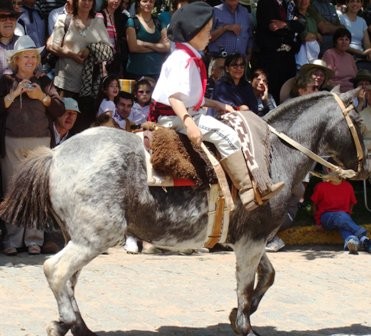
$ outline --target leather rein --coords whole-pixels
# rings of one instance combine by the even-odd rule
[[[309,157],[313,160],[330,169],[336,173],[342,178],[346,179],[355,177],[361,170],[362,164],[361,164],[364,159],[364,155],[361,143],[354,124],[349,115],[350,111],[354,109],[353,103],[346,107],[345,107],[344,103],[337,94],[333,93],[332,94],[342,111],[343,116],[345,119],[352,136],[356,148],[357,156],[357,172],[351,169],[345,170],[325,160],[319,156],[309,149],[308,149],[289,137],[283,133],[278,131],[273,127],[269,125],[268,126],[271,132],[275,134],[280,138]]]

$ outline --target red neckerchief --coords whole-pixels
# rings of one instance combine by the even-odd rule
[[[187,67],[188,67],[191,60],[193,60],[198,68],[200,72],[201,78],[202,88],[202,92],[198,102],[194,107],[195,110],[199,110],[202,104],[203,99],[206,91],[207,79],[207,74],[205,65],[202,59],[198,57],[197,56],[192,49],[191,49],[186,45],[182,43],[175,43],[176,49],[184,50],[190,57],[190,58],[186,66]]]

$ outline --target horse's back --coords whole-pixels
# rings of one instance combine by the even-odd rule
[[[53,207],[59,217],[64,219],[71,237],[76,239],[80,236],[95,240],[100,243],[101,238],[97,237],[97,232],[105,232],[110,240],[115,238],[119,233],[123,233],[126,226],[125,217],[125,208],[131,206],[130,202],[138,199],[140,192],[144,193],[147,182],[143,147],[140,142],[139,138],[132,134],[121,130],[103,127],[97,127],[85,131],[72,137],[61,145],[55,148],[52,166],[50,172],[50,196]]]

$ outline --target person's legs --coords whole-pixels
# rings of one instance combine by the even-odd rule
[[[366,234],[366,230],[356,224],[348,213],[341,211],[335,212],[327,212],[321,215],[321,223],[324,228],[328,230],[339,230],[340,233],[344,241],[344,247],[349,249],[351,252],[356,248],[357,250],[361,238]]]

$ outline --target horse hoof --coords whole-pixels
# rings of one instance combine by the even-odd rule
[[[47,336],[64,336],[67,332],[71,328],[64,323],[59,321],[53,321],[46,327]]]
[[[71,328],[71,332],[73,336],[99,336],[93,332],[84,324],[82,325],[77,325]]]
[[[237,327],[236,323],[237,313],[238,309],[237,308],[233,308],[230,313],[229,315],[229,319],[230,321],[231,327],[235,334],[240,335],[242,335],[241,334]]]

